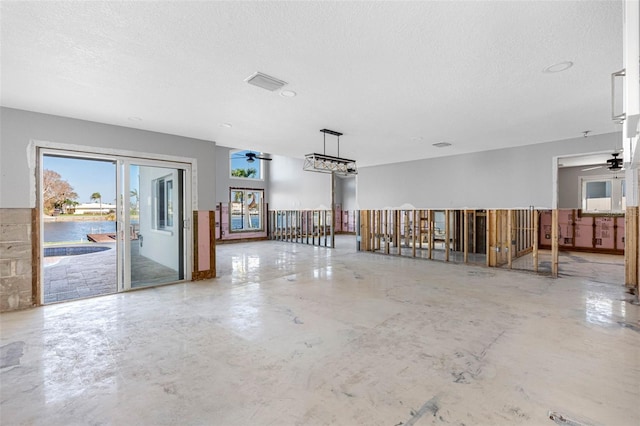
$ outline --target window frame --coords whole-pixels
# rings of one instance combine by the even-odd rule
[[[169,174],[152,180],[153,208],[152,229],[159,231],[170,231],[174,229],[174,220],[173,205],[174,207],[173,175]]]
[[[262,162],[262,160],[256,159],[253,163],[249,163],[241,157],[237,157],[238,154],[244,154],[248,152],[252,152],[261,157],[264,153],[260,152],[242,149],[231,149],[229,152],[229,176],[231,179],[235,179],[253,181],[264,181],[264,168]],[[257,169],[256,177],[247,177],[235,176],[232,174],[234,170],[239,169],[243,169],[247,170],[251,168]],[[242,167],[234,167],[234,162],[242,163]],[[234,159],[234,155],[236,156]]]
[[[228,207],[229,222],[228,229],[230,233],[265,232],[265,213],[264,209],[265,205],[265,190],[261,188],[249,188],[229,187],[229,209]],[[258,219],[258,227],[246,227],[251,224],[252,213],[247,210],[245,213],[245,209],[250,209],[252,203],[248,200],[254,197],[258,192],[260,199],[255,205],[258,211],[257,215]],[[242,228],[234,228],[234,210],[238,207],[233,205],[238,203],[240,203],[241,208]],[[234,200],[234,193],[242,191],[242,198],[240,202]]]
[[[581,210],[582,214],[622,214],[625,212],[626,204],[626,183],[624,177],[619,177],[616,175],[599,175],[595,176],[579,176],[579,197],[581,205]],[[592,182],[601,182],[610,183],[611,187],[610,199],[611,204],[611,208],[607,210],[591,210],[587,209],[587,189],[587,184]]]

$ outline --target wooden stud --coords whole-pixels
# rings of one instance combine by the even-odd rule
[[[425,234],[423,238],[425,246],[426,250],[427,248],[427,254],[429,251],[430,243],[430,239],[433,232],[432,231],[430,214],[430,210],[426,210],[423,216],[422,223],[427,225],[423,225],[423,229],[425,232]]]
[[[199,261],[198,238],[198,221],[199,211],[193,211],[193,227],[192,225],[193,231],[193,252],[192,279],[198,279],[199,271]]]
[[[411,235],[412,237],[412,257],[416,258],[416,239],[418,230],[420,226],[419,224],[420,222],[421,211],[419,210],[413,210],[413,223]]]
[[[400,230],[400,210],[392,210],[393,224],[393,243],[397,250],[397,254],[401,254]]]
[[[497,227],[496,210],[487,210],[486,223],[487,238],[486,249],[486,265],[491,267],[496,265],[496,253]]]
[[[626,208],[625,217],[625,245],[624,249],[625,265],[625,287],[636,287],[636,294],[638,294],[638,285],[639,281],[638,276],[638,252],[639,212],[639,208],[636,206],[630,206]]]
[[[531,213],[533,220],[533,228],[532,232],[533,242],[533,267],[535,272],[538,272],[539,264],[539,222],[540,212],[536,210],[532,210]]]
[[[551,272],[553,277],[558,277],[559,263],[558,226],[558,209],[553,209],[552,212],[551,236],[552,264],[552,268]]]
[[[369,237],[368,224],[368,220],[369,210],[360,210],[360,226],[359,230],[360,242],[360,251],[369,251]]]
[[[450,210],[445,210],[445,261],[449,262],[450,258]]]
[[[374,213],[375,220],[373,225],[374,227],[374,236],[375,234],[374,247],[375,251],[379,251],[381,247],[381,212],[380,210],[376,210],[372,213]]]
[[[384,214],[383,220],[384,234],[385,253],[390,255],[390,246],[391,234],[389,230],[390,219],[390,215],[388,210],[383,210]]]
[[[468,248],[469,250],[469,225],[468,214],[467,210],[463,210],[463,234],[464,264],[468,263],[469,253]]]
[[[211,278],[215,278],[217,274],[216,263],[216,250],[215,227],[215,211],[209,211],[209,230],[210,260],[210,268]]]
[[[507,228],[508,232],[507,239],[507,261],[509,269],[512,269],[513,263],[513,253],[514,245],[512,244],[515,233],[513,228],[515,224],[515,211],[509,210],[507,212],[508,216],[507,217]]]

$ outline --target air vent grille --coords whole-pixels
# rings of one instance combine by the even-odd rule
[[[244,80],[250,84],[270,91],[274,91],[280,89],[288,83],[260,72],[256,72]]]
[[[445,142],[441,142],[433,144],[433,146],[440,148],[444,148],[445,147],[451,146],[451,143]]]

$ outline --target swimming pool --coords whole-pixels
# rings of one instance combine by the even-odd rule
[[[94,246],[88,245],[86,246],[72,246],[50,247],[44,247],[44,257],[63,256],[70,256],[81,255],[100,252],[112,249],[110,247],[102,246]]]

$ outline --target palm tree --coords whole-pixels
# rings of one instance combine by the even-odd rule
[[[231,173],[232,176],[236,177],[251,178],[257,175],[257,170],[254,168],[242,169],[244,168],[239,168],[237,169],[233,169]]]
[[[102,206],[101,195],[99,192],[95,192],[91,195],[91,199],[92,201],[99,200],[100,206],[100,207],[99,213],[101,217],[102,211]]]
[[[134,188],[130,190],[130,198],[131,198],[135,199],[133,208],[130,210],[136,214],[138,213],[139,197],[138,190]]]

